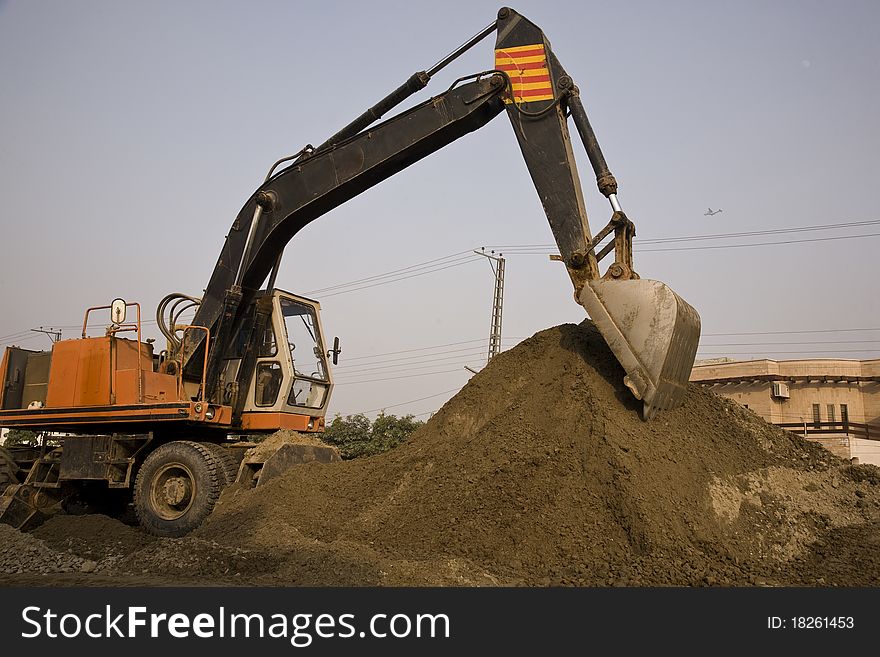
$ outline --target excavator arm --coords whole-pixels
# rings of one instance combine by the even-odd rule
[[[269,275],[271,288],[283,248],[307,224],[360,193],[483,125],[506,110],[571,280],[577,301],[586,308],[627,373],[625,381],[637,398],[643,399],[646,420],[661,408],[671,408],[681,401],[699,339],[699,319],[695,311],[661,282],[640,280],[632,269],[633,226],[616,201],[617,184],[606,165],[579,98],[577,87],[561,66],[540,29],[513,10],[502,7],[496,21],[432,68],[413,75],[408,81],[317,148],[306,147],[289,166],[270,176],[241,209],[230,231],[192,323],[210,328],[211,341],[205,380],[209,399],[218,400],[226,383],[220,380],[225,356],[242,330],[254,335],[259,331],[260,312],[246,312]],[[382,123],[369,127],[384,113],[426,85],[433,74],[490,33],[497,32],[494,69],[456,81],[450,89]],[[611,201],[612,219],[594,238],[590,231],[567,124],[567,117],[572,116],[596,174],[600,190]],[[201,368],[203,343],[193,340],[181,345],[179,359],[185,370]],[[616,259],[603,277],[599,272],[599,261],[613,250]],[[236,373],[239,385],[245,385],[253,371],[245,365]],[[600,242],[613,233],[613,241],[599,250]]]
[[[209,353],[206,379],[210,398],[217,399],[224,382],[218,380],[224,355],[228,352],[233,338],[243,329],[242,322],[252,299],[274,267],[286,244],[307,224],[362,192],[467,133],[479,128],[503,111],[504,78],[500,75],[490,74],[455,87],[379,125],[301,159],[272,177],[252,196],[238,214],[193,321],[197,325],[209,327],[214,338]],[[184,363],[200,363],[201,357],[193,357],[201,345],[194,340],[184,344],[191,351],[183,354]],[[238,378],[242,387],[249,379],[248,368],[240,368]]]
[[[636,230],[617,200],[617,182],[608,167],[580,99],[579,90],[555,56],[546,37],[537,26],[507,7],[499,10],[495,67],[509,75],[512,98],[507,99],[508,113],[524,157],[575,289],[575,299],[584,307],[626,372],[624,382],[637,399],[644,400],[643,416],[647,421],[659,410],[675,408],[683,400],[699,342],[700,320],[696,311],[666,285],[658,281],[642,280],[633,269],[632,242]],[[591,237],[565,117],[572,118],[596,176],[597,188],[609,201],[612,212],[611,220],[595,237]],[[598,262],[613,251],[615,258],[604,275],[599,275]],[[613,240],[599,250],[601,241],[613,233]]]

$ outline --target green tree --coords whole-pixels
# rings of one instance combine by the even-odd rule
[[[344,417],[337,414],[325,429],[323,440],[337,447],[344,459],[349,459],[381,453],[393,448],[407,440],[414,431],[425,423],[414,419],[412,415],[403,416],[387,415],[383,411],[372,423],[363,413]]]
[[[371,427],[370,420],[363,414],[350,415],[343,418],[341,415],[337,414],[330,423],[326,425],[322,440],[337,447],[343,457],[347,459],[362,455],[364,448],[370,441]]]
[[[386,451],[395,447],[407,440],[414,431],[425,423],[417,420],[411,415],[399,417],[381,412],[373,422],[371,434],[371,442],[379,452]]]

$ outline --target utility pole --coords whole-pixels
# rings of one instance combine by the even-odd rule
[[[29,330],[36,332],[43,333],[47,335],[53,344],[59,341],[61,338],[62,331],[59,329],[51,327],[47,328],[41,326],[38,328],[33,328]]]
[[[478,255],[482,255],[488,259],[495,278],[492,313],[487,362],[501,351],[503,298],[504,285],[505,260],[500,252],[496,257],[494,250],[489,253],[485,253],[485,246],[479,251],[473,251]]]

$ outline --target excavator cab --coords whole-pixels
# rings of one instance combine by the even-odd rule
[[[269,319],[255,340],[256,362],[244,402],[243,411],[249,414],[299,414],[310,416],[323,416],[330,397],[332,382],[320,319],[320,307],[319,302],[276,289],[255,299],[252,309],[263,303],[270,308]],[[233,350],[227,360],[224,377],[227,381],[235,380],[248,343],[249,327],[246,323],[240,331]]]

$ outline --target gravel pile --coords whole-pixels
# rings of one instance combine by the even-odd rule
[[[54,551],[41,540],[31,535],[22,533],[8,525],[0,524],[0,573],[9,574],[19,574],[24,573],[45,575],[55,573],[89,572],[96,570],[97,562],[85,560],[71,553]]]

